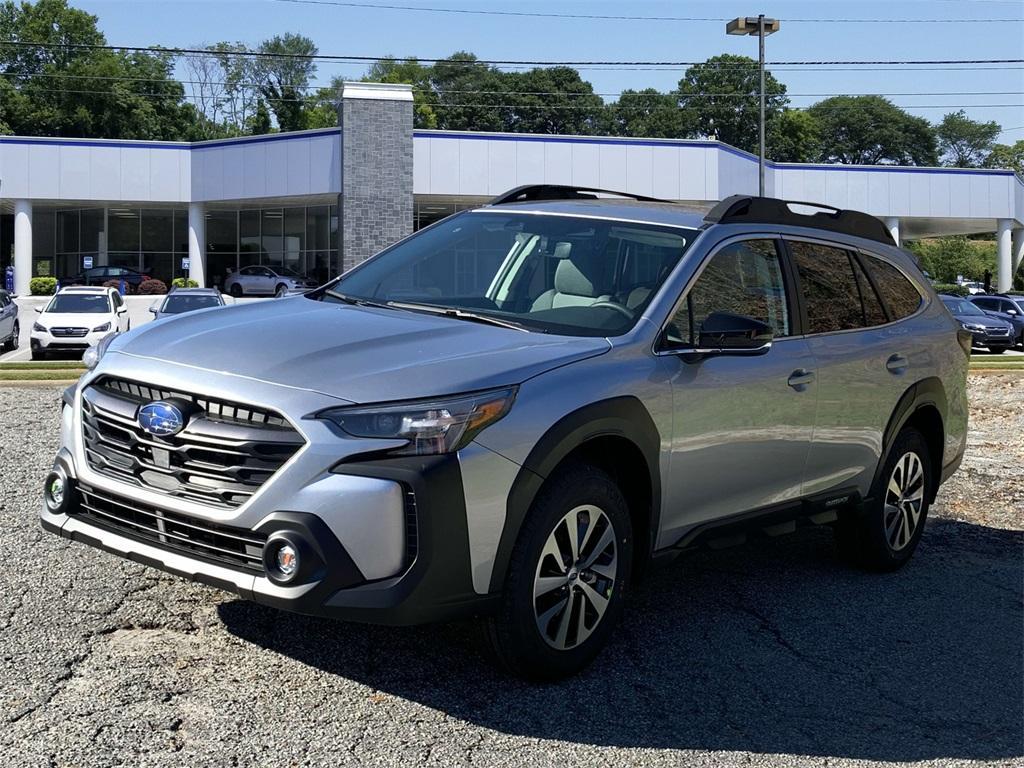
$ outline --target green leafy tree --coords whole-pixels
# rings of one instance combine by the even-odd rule
[[[984,166],[988,168],[1004,168],[1013,170],[1019,175],[1024,177],[1024,139],[1016,141],[1013,145],[996,144],[985,159]]]
[[[435,63],[431,70],[430,85],[436,96],[437,128],[455,130],[500,131],[507,130],[511,122],[511,116],[506,106],[510,103],[509,85],[505,74],[493,67],[478,63],[476,55],[461,50],[446,59]]]
[[[256,59],[255,74],[260,85],[260,93],[273,111],[281,131],[292,131],[306,128],[306,112],[308,105],[305,93],[316,71],[316,63],[312,58],[319,50],[310,38],[293,33],[286,33],[262,42],[257,50],[262,55]]]
[[[760,82],[757,62],[745,56],[722,54],[689,68],[679,82],[677,94],[679,106],[693,119],[693,131],[698,135],[714,138],[749,152],[756,152],[758,147],[759,105]],[[788,103],[785,86],[769,72],[765,72],[766,123],[770,123]]]
[[[817,160],[821,153],[821,127],[815,117],[806,111],[786,109],[779,113],[767,126],[766,155],[777,162],[812,162]]]
[[[397,84],[409,84],[413,86],[414,109],[414,128],[438,128],[437,98],[432,85],[433,68],[422,64],[414,58],[399,60],[390,56],[373,63],[362,78],[363,82],[375,82]]]
[[[676,138],[688,135],[692,132],[693,120],[688,117],[684,121],[684,115],[690,115],[680,110],[676,95],[663,93],[653,88],[648,88],[640,91],[630,90],[623,91],[616,102],[608,107],[610,113],[612,132],[617,135],[633,137]]]
[[[991,152],[1001,128],[995,121],[982,122],[971,120],[962,109],[945,115],[935,129],[940,154],[945,165],[957,167],[980,167]]]
[[[184,103],[184,88],[173,76],[173,58],[168,54],[127,53],[78,46],[104,45],[106,41],[96,27],[97,17],[68,6],[66,0],[41,0],[34,4],[7,2],[0,5],[0,39],[48,43],[54,46],[0,46],[0,63],[6,84],[0,88],[0,115],[10,133],[33,135],[174,140],[199,138],[200,117],[191,105]]]
[[[938,161],[935,133],[927,120],[909,114],[881,96],[836,96],[822,101],[810,107],[808,112],[820,125],[822,146],[820,161],[851,164],[879,164],[936,165]]]
[[[604,114],[606,109],[603,100],[593,92],[592,85],[581,78],[578,71],[569,67],[546,68],[536,68],[520,73],[502,73],[501,78],[505,81],[508,94],[506,103],[510,105],[501,111],[507,120],[504,130],[528,133],[572,135],[594,135],[605,127]]]
[[[248,133],[252,135],[257,135],[266,134],[272,132],[272,126],[270,112],[267,107],[266,102],[260,99],[257,104],[252,116],[250,117],[248,125]]]
[[[907,243],[907,247],[917,255],[923,268],[937,281],[945,283],[954,283],[959,276],[974,280],[981,280],[986,270],[995,273],[996,269],[995,243],[991,241],[975,241],[962,236],[954,236]]]

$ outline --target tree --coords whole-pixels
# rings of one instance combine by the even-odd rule
[[[299,130],[306,127],[306,116],[307,100],[304,94],[317,70],[313,58],[319,50],[310,38],[292,33],[286,33],[282,36],[276,36],[261,43],[257,51],[261,54],[256,60],[255,70],[260,92],[273,111],[279,127],[283,131]]]
[[[676,94],[664,94],[653,88],[648,88],[640,91],[626,90],[621,93],[618,100],[609,106],[612,134],[632,137],[677,138],[686,135],[690,132],[693,120],[683,116],[691,114],[680,111]]]
[[[806,111],[786,109],[778,114],[767,126],[766,153],[771,159],[780,162],[795,162],[802,163],[816,161],[821,153],[821,127],[816,118]]]
[[[449,130],[506,131],[512,120],[506,105],[510,104],[509,84],[505,74],[493,67],[478,63],[476,55],[460,50],[446,59],[436,62],[431,69],[430,86],[436,96],[437,128]]]
[[[408,58],[401,61],[391,56],[372,63],[362,78],[364,82],[396,83],[411,84],[413,88],[414,108],[414,128],[438,128],[438,118],[436,109],[437,97],[433,90],[431,79],[434,68],[419,63],[415,58]]]
[[[979,167],[990,153],[1000,130],[999,124],[993,121],[985,122],[975,121],[968,118],[963,109],[956,112],[946,114],[935,130],[940,153],[945,165],[957,167]]]
[[[1014,170],[1019,176],[1024,177],[1024,140],[1019,140],[1012,145],[996,144],[984,161],[984,166],[988,168],[1004,168]]]
[[[759,73],[757,61],[744,56],[722,54],[689,68],[679,82],[677,94],[679,106],[693,119],[693,129],[697,135],[714,138],[749,152],[757,152],[759,133]],[[788,103],[785,86],[769,72],[765,72],[766,123],[770,123]]]
[[[822,147],[820,161],[852,164],[881,164],[936,165],[938,161],[935,134],[927,120],[909,114],[881,96],[835,96],[812,105],[808,111],[821,127]]]
[[[574,135],[591,135],[597,133],[604,125],[605,104],[593,91],[592,85],[581,78],[577,70],[569,67],[536,68],[520,73],[503,73],[502,78],[506,83],[508,106],[501,111],[507,120],[504,130],[528,133]]]
[[[184,103],[184,88],[173,76],[173,58],[168,54],[128,53],[92,47],[107,44],[96,26],[96,17],[68,6],[66,0],[42,0],[18,5],[9,0],[0,5],[0,39],[50,43],[43,46],[3,46],[0,59],[6,85],[0,89],[0,113],[8,130],[19,135],[32,135],[179,140],[201,138],[196,129],[202,122],[194,107]]]
[[[937,281],[945,283],[954,283],[960,275],[968,279],[980,280],[986,271],[996,272],[996,251],[994,241],[974,241],[962,236],[951,236],[908,243],[907,247],[917,255],[923,268]]]
[[[270,113],[267,107],[266,102],[260,99],[257,104],[252,116],[249,118],[248,133],[252,135],[260,135],[270,133],[272,129]]]

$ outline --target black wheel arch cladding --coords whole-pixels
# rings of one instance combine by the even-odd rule
[[[572,453],[588,442],[599,438],[613,437],[627,440],[639,450],[646,465],[650,487],[650,505],[647,529],[650,541],[637,548],[636,557],[645,557],[652,551],[660,517],[661,487],[659,464],[661,438],[653,419],[639,399],[631,396],[621,396],[590,404],[567,414],[549,428],[534,446],[514,481],[508,497],[505,523],[496,553],[489,588],[490,593],[501,592],[513,549],[526,516],[544,483]]]
[[[897,404],[883,434],[882,453],[873,478],[872,488],[876,487],[891,449],[901,431],[912,421],[927,409],[934,409],[938,414],[941,422],[940,429],[940,437],[944,435],[948,412],[948,402],[943,384],[937,377],[930,377],[912,384],[903,394]],[[933,501],[937,492],[942,470],[944,441],[940,439],[936,455],[931,456],[932,486],[929,490],[929,502]],[[932,435],[925,433],[923,436],[928,447],[934,451],[935,447],[932,443]]]

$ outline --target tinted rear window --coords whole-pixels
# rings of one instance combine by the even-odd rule
[[[904,318],[914,314],[920,306],[922,301],[921,295],[911,281],[896,267],[881,259],[866,254],[865,261],[885,302],[888,306],[893,320]]]
[[[790,241],[789,246],[799,273],[802,291],[806,307],[808,324],[807,332],[811,334],[826,333],[865,327],[866,323],[858,285],[849,253],[845,250],[813,243]]]

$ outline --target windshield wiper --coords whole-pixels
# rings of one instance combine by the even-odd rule
[[[395,308],[389,303],[378,302],[364,298],[351,296],[329,289],[324,294],[350,305],[357,306],[391,309]]]
[[[527,332],[535,330],[516,322],[502,319],[487,315],[479,314],[453,307],[447,307],[429,304],[423,304],[408,302],[389,301],[387,305],[394,308],[421,311],[448,317],[476,322]]]

